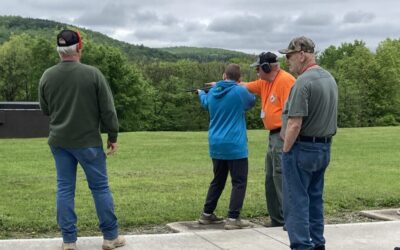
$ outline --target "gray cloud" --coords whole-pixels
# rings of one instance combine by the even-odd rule
[[[245,32],[246,33],[266,28],[271,29],[273,28],[273,20],[270,20],[253,15],[238,15],[236,16],[218,17],[211,22],[208,28],[210,31],[217,32],[229,33],[238,34]]]
[[[371,22],[375,17],[376,16],[372,13],[368,12],[357,11],[353,11],[345,14],[343,20],[344,23],[364,23]]]
[[[171,25],[175,25],[179,23],[179,19],[169,14],[165,16],[164,16],[161,18],[161,22],[162,24],[167,26]]]
[[[180,43],[185,42],[189,40],[189,37],[185,33],[178,29],[166,29],[162,27],[158,28],[148,29],[145,28],[136,30],[133,34],[137,39],[142,40],[150,40],[157,41],[161,43],[165,43],[167,41],[172,44],[175,43]]]
[[[334,20],[334,16],[330,13],[304,13],[295,19],[295,23],[298,25],[311,26],[324,26],[332,24]]]
[[[207,25],[192,21],[188,21],[188,22],[183,23],[183,31],[186,32],[192,32],[201,31],[207,29]]]
[[[156,12],[150,11],[133,11],[131,12],[130,13],[130,17],[131,21],[135,24],[152,24],[159,23],[160,21],[160,19]]]
[[[370,48],[376,47],[379,42],[389,37],[398,39],[400,35],[398,10],[400,6],[399,0],[385,0],[385,8],[381,7],[381,2],[373,0],[305,0],[300,2],[295,0],[279,0],[279,3],[271,0],[209,0],[195,1],[173,0],[166,1],[156,0],[137,1],[125,0],[67,0],[8,0],[0,2],[0,15],[20,15],[26,17],[43,18],[67,23],[101,32],[118,39],[135,44],[143,44],[150,47],[177,46],[215,47],[257,53],[267,50],[275,51],[286,46],[293,37],[304,35],[308,36],[316,42],[317,49],[322,50],[330,45],[339,45],[343,42],[351,42],[357,39],[365,41]]]
[[[102,7],[88,12],[83,14],[74,21],[75,23],[80,24],[87,26],[125,26],[128,22],[128,15],[126,9],[122,5],[115,3],[108,3]]]

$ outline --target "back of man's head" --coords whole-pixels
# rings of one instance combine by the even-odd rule
[[[240,80],[241,75],[240,70],[240,66],[237,64],[229,64],[226,68],[224,73],[225,73],[227,79],[229,80],[233,80],[237,82]]]
[[[72,56],[74,55],[78,55],[80,50],[82,49],[82,40],[80,35],[79,32],[78,32],[71,30],[65,29],[60,32],[57,36],[57,50],[59,54],[64,55]]]

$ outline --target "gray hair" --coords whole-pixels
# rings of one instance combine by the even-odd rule
[[[66,55],[71,56],[78,55],[78,53],[77,48],[78,44],[73,44],[75,45],[67,46],[62,46],[64,47],[57,46],[57,52],[61,55]]]

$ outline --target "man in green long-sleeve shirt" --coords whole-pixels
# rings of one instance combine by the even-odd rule
[[[114,211],[113,199],[109,188],[106,167],[106,158],[100,132],[100,124],[108,135],[107,146],[109,150],[107,154],[113,154],[117,149],[118,121],[111,91],[103,75],[97,68],[80,63],[80,59],[82,47],[82,40],[79,33],[71,30],[62,30],[57,37],[57,50],[61,58],[61,62],[45,71],[40,81],[39,92],[40,105],[44,114],[50,116],[50,132],[48,142],[55,160],[57,172],[57,222],[61,229],[63,240],[62,250],[76,250],[77,231],[76,226],[77,219],[74,209],[74,203],[77,163],[79,162],[85,172],[88,183],[91,190],[104,239],[102,249],[113,249],[125,244],[124,236],[118,236],[118,223]]]

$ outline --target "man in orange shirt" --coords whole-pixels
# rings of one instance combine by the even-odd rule
[[[251,92],[261,97],[261,112],[260,116],[263,121],[265,129],[270,131],[269,134],[268,148],[265,160],[266,175],[265,180],[265,188],[268,212],[271,220],[271,226],[283,226],[284,222],[282,208],[282,180],[281,157],[283,145],[283,141],[280,135],[280,131],[282,124],[281,118],[284,105],[289,95],[291,89],[295,82],[295,78],[287,72],[281,69],[276,55],[270,52],[259,54],[258,60],[250,66],[256,68],[259,79],[255,81],[246,83],[241,83]]]

